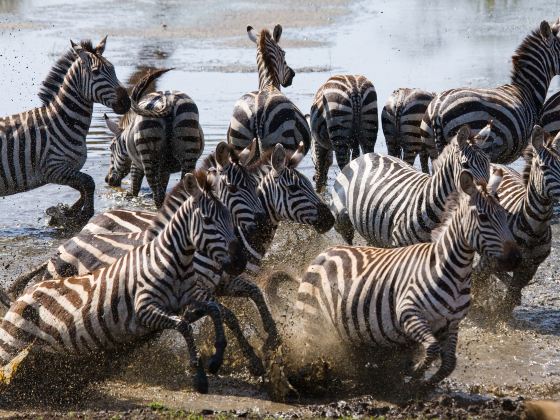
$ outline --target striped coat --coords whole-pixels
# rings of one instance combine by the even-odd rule
[[[429,104],[433,99],[436,94],[419,89],[400,88],[394,91],[387,101],[381,112],[381,122],[389,155],[399,158],[413,166],[416,156],[420,155],[420,160],[422,171],[429,174],[428,163],[429,157],[433,160],[438,156],[434,148],[429,148],[428,145],[423,143],[420,128],[424,114]]]
[[[352,160],[360,156],[360,148],[362,153],[372,153],[376,142],[378,126],[377,115],[377,95],[373,84],[365,77],[361,75],[336,75],[329,78],[319,89],[315,95],[311,109],[309,119],[312,135],[312,156],[315,167],[315,175],[316,187],[319,192],[326,185],[328,170],[332,163],[332,154],[334,149],[337,163],[341,169],[349,163],[351,154]]]
[[[52,224],[60,224],[68,218],[69,222],[80,225],[86,222],[94,213],[94,181],[90,176],[80,171],[87,158],[86,136],[90,126],[94,103],[100,103],[112,108],[116,113],[125,113],[130,106],[130,101],[124,88],[116,77],[113,65],[102,56],[106,39],[104,39],[94,48],[88,40],[77,45],[72,42],[72,48],[58,60],[43,83],[39,96],[43,104],[41,107],[10,116],[0,118],[0,197],[27,191],[51,183],[70,186],[80,192],[80,199],[56,218],[55,209],[49,209],[48,213],[53,215]]]
[[[370,245],[381,247],[403,246],[430,240],[431,232],[439,223],[444,212],[444,204],[449,195],[456,191],[461,170],[468,169],[478,181],[486,181],[489,175],[489,159],[479,146],[485,140],[481,139],[469,139],[469,127],[463,127],[434,163],[434,173],[431,177],[416,170],[399,159],[375,154],[367,154],[351,162],[336,178],[332,198],[332,206],[336,220],[335,228],[351,245],[355,229],[363,236]]]
[[[291,85],[295,73],[286,63],[284,50],[278,45],[283,28],[277,24],[272,35],[268,30],[264,29],[257,35],[251,26],[247,27],[248,38],[257,45],[257,63],[259,78],[259,90],[248,93],[243,96],[236,102],[230,122],[227,134],[227,141],[239,149],[246,147],[256,138],[259,146],[259,153],[267,150],[279,143],[289,149],[295,150],[300,142],[304,143],[306,154],[310,146],[310,131],[305,117],[292,101],[287,98],[280,90],[280,86],[287,87]]]
[[[560,72],[560,40],[558,36],[560,19],[552,27],[544,20],[539,28],[526,37],[516,51],[512,59],[513,67],[510,84],[503,85],[493,89],[462,88],[449,90],[438,94],[428,107],[421,126],[424,140],[430,147],[434,145],[440,153],[449,140],[463,124],[469,124],[472,130],[479,130],[490,120],[494,121],[492,141],[487,143],[485,149],[493,163],[509,163],[518,158],[526,146],[532,129],[540,116],[551,79]]]
[[[500,258],[505,269],[514,268],[519,252],[507,224],[506,212],[486,189],[486,183],[476,185],[469,171],[462,171],[460,178],[459,193],[449,198],[441,227],[433,232],[433,242],[392,249],[365,247],[335,246],[318,255],[308,267],[299,286],[296,308],[302,334],[308,341],[307,352],[316,355],[324,350],[324,338],[337,335],[342,342],[352,345],[378,347],[397,347],[416,343],[423,346],[425,354],[411,372],[414,377],[423,379],[425,372],[435,360],[441,357],[441,367],[426,381],[433,385],[448,376],[456,366],[456,350],[458,327],[470,308],[470,278],[475,252]],[[500,180],[492,178],[490,184],[496,186]]]

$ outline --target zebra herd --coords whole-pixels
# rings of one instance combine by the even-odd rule
[[[86,356],[91,353],[137,345],[167,329],[177,330],[185,340],[197,391],[208,392],[207,372],[219,372],[227,342],[224,323],[235,336],[254,376],[266,373],[263,358],[283,342],[271,309],[278,302],[265,292],[273,290],[282,276],[269,276],[262,290],[257,281],[262,261],[271,246],[280,223],[288,221],[313,227],[319,235],[335,229],[349,245],[331,247],[315,257],[298,281],[297,297],[289,305],[302,323],[303,352],[316,356],[322,349],[321,338],[336,336],[344,343],[379,347],[419,344],[426,352],[409,373],[416,380],[434,386],[455,369],[458,327],[471,307],[471,288],[497,278],[507,287],[504,308],[508,314],[520,303],[521,293],[550,252],[552,207],[560,198],[560,94],[544,101],[551,78],[560,73],[560,19],[551,26],[545,21],[523,41],[513,57],[512,83],[493,89],[455,89],[436,94],[418,89],[397,89],[380,113],[390,157],[374,153],[378,127],[377,96],[373,84],[361,75],[335,75],[317,90],[309,115],[304,115],[280,89],[292,85],[295,74],[279,44],[283,27],[258,32],[247,26],[247,37],[256,44],[259,90],[245,94],[235,103],[225,141],[195,167],[205,146],[197,105],[187,94],[177,91],[148,92],[150,84],[169,69],[154,71],[137,82],[129,97],[103,54],[106,38],[94,48],[90,42],[75,44],[57,61],[40,90],[43,107],[0,119],[0,192],[2,196],[30,190],[46,183],[69,185],[82,193],[79,201],[64,211],[58,223],[72,221],[83,229],[60,246],[50,259],[14,281],[0,299],[8,308],[0,326],[0,378],[6,385],[30,351]],[[80,171],[86,159],[86,138],[95,101],[123,115],[118,122],[105,118],[113,135],[107,183],[115,187],[130,173],[133,195],[137,195],[144,175],[154,193],[155,211],[112,210],[93,216],[93,179]],[[250,344],[234,312],[219,300],[224,296],[250,298],[258,310],[266,337],[261,354]],[[215,350],[206,367],[201,359],[191,324],[208,315],[214,324]],[[334,153],[339,169],[328,205],[319,195],[326,187]],[[315,168],[314,184],[296,168],[310,149]],[[503,165],[524,154],[526,162],[522,175]],[[165,195],[171,172],[182,171],[182,180]],[[440,357],[441,365],[428,379],[424,372]],[[352,246],[355,230],[369,246]],[[411,166],[419,155],[423,172]]]

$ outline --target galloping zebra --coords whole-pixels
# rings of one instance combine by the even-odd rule
[[[351,162],[336,178],[332,195],[332,206],[337,221],[335,228],[349,244],[353,244],[354,228],[366,239],[369,245],[384,247],[404,246],[429,241],[431,232],[439,223],[444,211],[444,204],[448,196],[456,190],[462,169],[468,169],[477,181],[487,181],[489,174],[489,159],[480,147],[489,135],[489,128],[482,132],[486,137],[479,136],[469,140],[470,129],[464,125],[445,148],[439,158],[433,162],[434,171],[432,176],[420,172],[397,158],[372,154],[365,155]]]
[[[378,347],[399,347],[413,342],[423,345],[425,356],[412,370],[412,376],[423,381],[425,372],[436,359],[441,357],[441,366],[426,382],[434,385],[450,374],[456,366],[456,344],[459,324],[467,314],[470,306],[471,273],[475,252],[498,258],[506,270],[514,268],[518,264],[519,252],[508,226],[506,213],[492,194],[499,181],[499,175],[491,176],[488,191],[485,183],[477,185],[469,171],[461,171],[458,192],[447,199],[446,210],[439,228],[432,231],[432,242],[391,249],[364,247],[335,246],[318,255],[308,267],[299,286],[296,308],[304,326],[300,330],[311,340],[336,334],[345,343]],[[312,342],[307,351],[316,354],[322,350],[321,341]]]
[[[522,175],[502,165],[491,165],[502,170],[504,174],[503,180],[497,192],[500,203],[508,213],[508,222],[513,235],[521,250],[522,262],[512,275],[504,272],[496,272],[491,261],[482,258],[473,275],[475,286],[486,283],[491,273],[496,275],[507,285],[507,292],[503,307],[506,314],[510,314],[514,307],[521,304],[521,291],[533,278],[539,266],[550,254],[552,237],[550,224],[553,214],[553,207],[560,199],[560,134],[556,135],[554,139],[546,134],[541,127],[535,126],[532,135],[531,145],[526,149],[524,155],[526,162]]]
[[[124,88],[116,77],[113,65],[102,56],[106,43],[106,37],[94,48],[89,40],[77,44],[71,43],[71,49],[57,61],[42,84],[39,95],[44,106],[0,119],[0,196],[5,196],[30,190],[49,183],[67,185],[80,192],[80,198],[62,215],[70,218],[78,224],[86,222],[94,213],[94,196],[95,184],[92,177],[80,171],[87,158],[86,136],[90,126],[94,102],[103,104],[122,114],[130,108],[130,101]],[[47,212],[54,215],[50,223],[57,224],[63,222],[55,217],[53,208]]]
[[[333,161],[332,154],[334,149],[338,166],[340,170],[350,162],[350,152],[353,160],[360,155],[360,147],[363,154],[373,152],[377,137],[378,126],[377,107],[377,95],[373,84],[365,77],[361,75],[336,75],[329,78],[319,89],[315,95],[309,117],[309,123],[312,135],[312,156],[315,167],[315,179],[317,191],[321,191],[326,185],[329,168]]]
[[[486,145],[485,149],[493,163],[509,163],[518,158],[527,144],[532,128],[539,118],[551,79],[560,72],[560,41],[558,34],[560,19],[552,27],[544,20],[540,25],[540,29],[534,31],[525,38],[512,57],[513,67],[510,84],[503,85],[493,89],[480,89],[464,88],[448,90],[437,95],[428,108],[422,122],[423,140],[430,146],[434,145],[440,153],[444,146],[462,124],[469,124],[472,130],[480,130],[490,119],[494,120],[494,125],[491,142]]]
[[[419,154],[422,171],[429,174],[428,159],[434,160],[437,156],[434,148],[422,142],[420,127],[425,112],[429,104],[433,99],[436,94],[419,89],[400,88],[394,91],[383,108],[381,114],[381,122],[389,155],[399,158],[412,165]]]
[[[140,80],[134,87],[130,95],[134,105],[118,124],[105,117],[107,125],[115,136],[111,143],[111,155],[109,171],[105,181],[112,186],[120,186],[122,178],[131,172],[131,194],[137,197],[145,174],[154,195],[154,201],[158,208],[162,206],[170,174],[182,170],[182,175],[193,170],[204,148],[204,137],[199,121],[198,108],[192,99],[184,93],[177,91],[159,91],[144,95],[145,90],[155,79],[171,69],[153,71]]]
[[[545,101],[543,108],[542,114],[539,121],[539,125],[549,134],[554,138],[559,131],[560,133],[560,92],[557,92]]]
[[[187,174],[183,181],[190,198],[184,202],[166,226],[152,241],[130,251],[111,265],[84,276],[42,281],[26,290],[11,306],[0,324],[0,359],[5,367],[15,358],[31,349],[84,356],[99,351],[134,345],[138,340],[166,329],[174,329],[181,333],[187,342],[191,366],[197,369],[196,386],[200,392],[206,392],[208,386],[206,376],[197,354],[188,320],[190,313],[183,314],[190,305],[196,305],[206,293],[191,280],[194,275],[192,256],[195,250],[201,251],[220,264],[226,272],[237,274],[244,269],[246,261],[242,252],[242,247],[235,235],[231,215],[210,190],[205,173],[199,175]],[[216,371],[221,364],[226,343],[222,330],[216,340],[216,354],[211,360],[210,371]],[[2,379],[8,381],[12,375],[2,370]],[[219,310],[214,314],[219,318]]]
[[[296,149],[300,142],[304,142],[306,154],[310,146],[310,132],[306,119],[299,109],[280,90],[280,86],[286,87],[290,86],[295,73],[286,63],[284,50],[278,44],[282,31],[282,27],[276,24],[272,36],[268,30],[264,29],[257,35],[251,26],[247,27],[248,38],[257,45],[257,62],[259,78],[259,90],[248,93],[241,97],[235,104],[227,134],[228,142],[239,148],[245,148],[254,138],[258,138],[259,154],[279,143],[289,149]]]

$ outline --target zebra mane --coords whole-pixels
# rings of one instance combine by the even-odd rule
[[[524,167],[522,171],[522,180],[525,187],[527,187],[529,183],[530,176],[532,165],[533,160],[535,156],[536,152],[532,145],[528,145],[523,151],[522,155],[525,161]]]
[[[254,161],[248,166],[247,165],[247,170],[251,173],[255,173],[260,171],[263,166],[271,166],[271,158],[274,148],[271,148],[260,154],[259,158]],[[285,149],[285,162],[287,167],[290,167],[289,163],[292,157],[296,150],[289,149]]]
[[[267,29],[262,29],[260,34],[258,38],[258,50],[262,58],[264,65],[269,77],[272,79],[275,84],[279,84],[278,76],[277,71],[274,64],[274,59],[267,53],[266,48],[267,40],[276,44],[272,37],[271,32]]]
[[[459,207],[460,199],[460,195],[457,191],[450,193],[445,203],[444,211],[440,219],[440,223],[431,231],[431,242],[437,242],[441,238],[443,234],[451,223],[455,210]]]
[[[57,95],[66,75],[66,74],[74,62],[77,58],[77,55],[73,49],[69,48],[55,63],[42,83],[42,85],[39,90],[38,95],[41,101],[44,106],[48,105]],[[95,50],[90,40],[84,40],[80,42],[80,46],[89,53],[96,54]]]
[[[518,80],[519,74],[523,67],[522,63],[526,58],[534,59],[534,57],[531,53],[532,46],[536,44],[537,45],[542,46],[544,42],[540,34],[539,29],[534,30],[527,36],[524,39],[515,51],[512,57],[512,62],[513,68],[511,74],[511,79],[513,83]],[[552,28],[552,32],[555,37],[559,30],[553,26]]]
[[[215,150],[207,155],[205,157],[200,164],[199,169],[207,171],[213,168],[217,168],[217,162],[215,156]],[[230,153],[230,158],[233,163],[239,163],[239,157],[235,150],[232,146],[228,144],[228,148]]]
[[[444,147],[441,153],[436,159],[432,160],[432,173],[434,173],[438,171],[449,154],[452,153],[452,148],[450,147],[452,143],[450,143]]]

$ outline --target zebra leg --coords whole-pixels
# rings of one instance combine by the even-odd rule
[[[140,307],[136,307],[136,313],[142,325],[150,329],[154,330],[173,329],[178,331],[182,335],[186,342],[189,354],[190,365],[196,372],[194,383],[198,392],[203,393],[208,393],[208,381],[195,344],[190,325],[186,320],[170,313],[154,303],[150,303]]]
[[[503,305],[503,311],[504,315],[510,315],[515,308],[517,306],[521,305],[522,294],[522,290],[533,278],[538,268],[538,265],[531,264],[527,262],[519,269],[513,273],[513,277],[507,290]]]
[[[441,356],[441,365],[437,371],[425,382],[429,385],[435,385],[448,376],[453,372],[456,366],[457,359],[456,354],[458,331],[458,323],[454,322],[449,325],[447,334],[446,335]]]
[[[238,276],[229,281],[225,287],[220,289],[220,295],[234,297],[241,297],[248,298],[253,301],[260,315],[263,325],[268,337],[264,345],[263,351],[271,350],[277,347],[280,343],[280,337],[274,320],[262,292],[259,287],[250,280],[243,276]]]
[[[421,344],[425,351],[425,357],[414,366],[412,373],[413,378],[422,378],[425,372],[435,360],[439,357],[441,350],[440,344],[434,335],[426,319],[418,313],[402,314],[406,319],[403,323],[404,334],[413,341]]]
[[[313,139],[313,145],[312,158],[315,168],[315,173],[314,178],[316,185],[316,191],[321,192],[326,185],[328,176],[328,171],[333,162],[332,149],[328,149],[323,147],[317,142]]]
[[[130,178],[131,176],[131,189],[130,194],[135,197],[137,197],[141,188],[142,182],[144,177],[144,173],[142,169],[138,167],[133,163],[131,165]]]
[[[153,193],[154,201],[157,208],[160,208],[163,204],[165,193],[161,187],[161,172],[159,159],[152,150],[150,157],[147,162],[143,162],[144,167],[144,171],[149,185]]]

